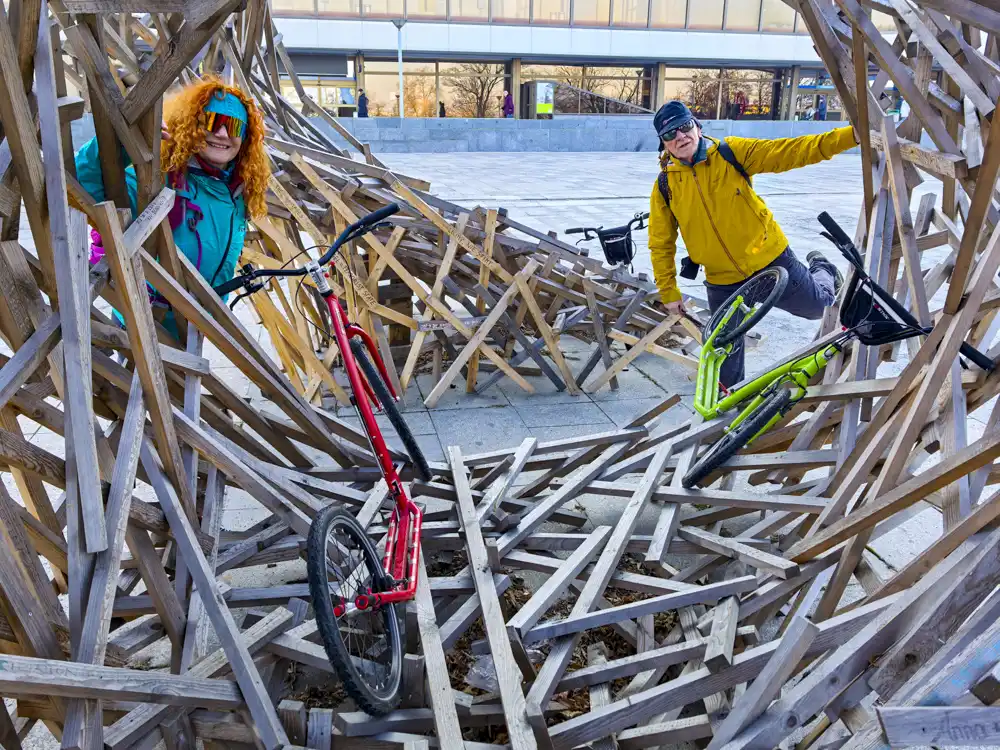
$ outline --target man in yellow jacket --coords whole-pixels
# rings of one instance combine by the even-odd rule
[[[691,262],[705,268],[708,302],[713,313],[748,277],[769,266],[783,266],[789,273],[787,288],[776,306],[800,317],[817,320],[834,300],[840,277],[834,266],[818,251],[807,255],[808,268],[794,255],[782,230],[768,207],[753,189],[750,180],[753,174],[785,171],[826,160],[856,145],[853,129],[849,126],[822,134],[771,140],[732,137],[720,142],[702,135],[700,125],[684,102],[674,100],[662,106],[653,119],[661,144],[661,172],[651,194],[648,245],[660,299],[670,313],[684,309],[676,278],[675,254],[678,231],[682,234]],[[720,378],[725,387],[740,382],[744,376],[744,342],[739,341],[725,362]]]

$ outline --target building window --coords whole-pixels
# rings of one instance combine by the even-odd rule
[[[721,30],[723,20],[724,0],[693,0],[689,5],[688,29]]]
[[[640,113],[649,106],[651,87],[651,72],[649,68],[525,65],[522,69],[522,81],[538,80],[553,81],[557,83],[555,98],[556,114]]]
[[[727,0],[725,27],[728,30],[743,31],[757,31],[759,26],[761,7],[761,0]]]
[[[449,117],[481,118],[501,116],[504,80],[504,70],[502,65],[491,63],[459,63],[441,64],[440,93]]]
[[[275,13],[279,15],[290,15],[296,16],[316,14],[316,5],[315,0],[274,0],[273,8]]]
[[[406,0],[406,12],[408,18],[446,19],[448,12],[447,0]]]
[[[366,17],[399,18],[404,15],[403,0],[361,0],[362,6],[362,14]]]
[[[360,4],[359,0],[318,0],[318,12],[322,15],[327,15],[341,17],[356,17],[360,15]]]
[[[796,12],[781,0],[763,0],[762,9],[761,30],[767,32],[793,33]]]
[[[530,0],[493,0],[492,4],[493,20],[508,22],[512,21],[517,22],[528,22],[530,19]]]
[[[722,70],[722,94],[719,117],[723,119],[771,119],[777,79],[774,74],[765,71],[753,70]]]
[[[652,11],[651,26],[658,28],[683,28],[686,22],[687,8],[687,0],[652,0]]]
[[[613,25],[623,27],[633,27],[646,28],[648,20],[648,0],[613,0]]]
[[[537,23],[559,25],[568,25],[570,17],[570,5],[569,0],[533,0],[533,22]]]
[[[574,25],[593,26],[608,26],[610,22],[611,0],[573,0],[573,21]]]
[[[486,21],[489,19],[489,0],[451,0],[451,17],[453,20]]]

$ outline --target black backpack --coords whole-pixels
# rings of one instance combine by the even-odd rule
[[[724,138],[718,141],[718,152],[726,162],[728,162],[747,182],[752,188],[752,182],[751,178],[736,157],[733,151]],[[662,195],[667,206],[670,207],[670,193],[666,170],[660,170],[657,180],[657,185]]]

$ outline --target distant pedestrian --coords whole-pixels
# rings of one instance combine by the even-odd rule
[[[438,114],[439,118],[446,118],[446,108],[443,101],[439,103],[439,109]]]
[[[819,99],[815,120],[825,121],[827,118],[827,96],[820,96]]]
[[[512,96],[509,91],[505,90],[503,93],[503,116],[506,118],[514,118],[514,104]]]
[[[359,89],[359,95],[357,105],[359,118],[369,118],[368,105],[369,101],[364,89]]]

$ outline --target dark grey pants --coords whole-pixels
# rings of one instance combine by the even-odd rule
[[[829,262],[815,261],[811,270],[798,259],[789,247],[767,267],[784,267],[788,273],[788,284],[775,306],[798,317],[814,320],[822,317],[824,309],[833,304],[835,297],[835,269]],[[719,380],[728,388],[744,379],[744,361],[745,357],[744,340],[740,338],[723,364]],[[725,285],[717,285],[705,282],[710,310],[713,314],[744,282]]]

